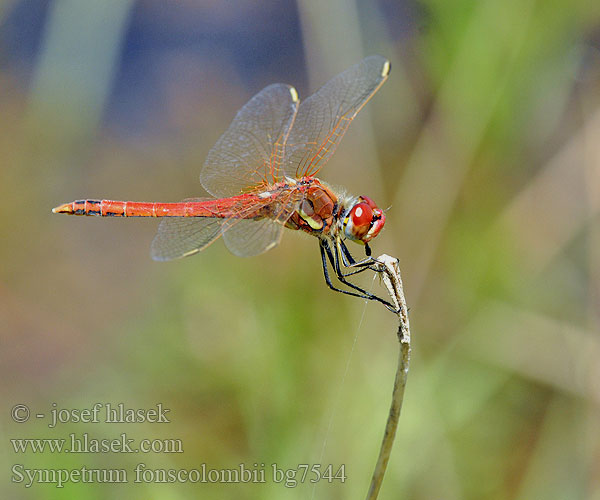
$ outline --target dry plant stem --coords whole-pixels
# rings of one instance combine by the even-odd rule
[[[382,255],[376,259],[380,265],[379,270],[393,302],[397,308],[399,320],[398,337],[400,350],[392,397],[392,401],[378,458],[367,496],[367,500],[375,500],[378,496],[391,452],[397,428],[403,400],[405,387],[409,368],[410,352],[410,331],[408,313],[399,269],[398,260],[387,255]]]

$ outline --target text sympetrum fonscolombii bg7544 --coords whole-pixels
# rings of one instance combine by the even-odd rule
[[[389,303],[348,281],[348,276],[369,269],[376,270],[368,243],[382,230],[386,216],[370,198],[337,192],[315,176],[332,155],[352,120],[387,79],[390,69],[390,62],[381,56],[371,56],[333,78],[313,95],[301,103],[294,87],[284,84],[270,85],[257,94],[238,112],[231,125],[209,152],[200,176],[201,185],[215,198],[206,199],[194,198],[177,203],[143,202],[81,199],[55,208],[52,212],[79,215],[129,217],[162,217],[150,254],[156,260],[169,260],[195,254],[222,236],[229,251],[239,256],[252,256],[267,251],[279,242],[284,227],[304,231],[319,238],[325,281],[333,290],[379,301],[392,308]],[[354,260],[345,244],[345,238],[364,245],[367,257],[359,262]],[[328,269],[329,261],[339,281],[351,289],[339,289],[332,283]]]

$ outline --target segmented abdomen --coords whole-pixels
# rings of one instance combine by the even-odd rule
[[[242,195],[225,200],[215,200],[187,201],[175,203],[143,202],[103,200],[77,200],[54,208],[52,212],[86,216],[142,217],[177,217],[254,218],[260,215],[259,211],[264,204],[264,200],[259,200],[258,209],[252,209],[252,203],[257,201],[255,195]]]

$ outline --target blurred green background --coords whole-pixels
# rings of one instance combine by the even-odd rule
[[[366,493],[387,415],[397,354],[396,319],[381,306],[330,292],[322,279],[316,240],[287,230],[280,247],[252,259],[234,258],[219,241],[196,257],[164,264],[148,258],[156,221],[58,217],[49,211],[55,205],[83,197],[168,202],[204,194],[197,177],[207,152],[246,100],[273,81],[295,84],[302,98],[367,54],[380,53],[393,61],[390,79],[356,119],[333,159],[321,173],[325,180],[376,200],[387,212],[387,227],[372,245],[375,255],[386,253],[400,258],[413,335],[413,358],[399,431],[380,499],[600,499],[600,3],[593,1],[474,0],[374,1],[160,1],[0,0],[0,273],[0,469],[0,497],[8,499],[233,499],[362,498]],[[60,490],[49,484],[14,484],[12,464],[33,468],[127,468],[142,462],[150,468],[226,468],[265,463],[267,484],[71,484]],[[73,432],[99,438],[180,438],[185,450],[180,454],[118,454],[14,453],[10,438],[62,438]],[[33,414],[60,408],[89,408],[96,402],[124,403],[129,408],[150,408],[159,403],[170,409],[171,424],[65,424],[49,430],[47,420],[13,423],[9,411],[17,402],[29,405]],[[301,464],[346,464],[346,483],[286,486],[269,481],[271,463],[287,470]],[[365,285],[385,294],[377,280]]]

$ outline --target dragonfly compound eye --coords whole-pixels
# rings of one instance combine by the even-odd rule
[[[371,226],[365,237],[362,239],[365,243],[369,241],[379,234],[384,225],[385,221],[385,215],[381,209],[375,208],[373,211],[373,217],[372,221]]]
[[[360,196],[359,199],[362,202],[366,203],[370,208],[374,210],[377,209],[377,206],[374,201],[370,198],[366,196]]]
[[[344,221],[344,231],[347,238],[357,241],[363,241],[371,228],[373,217],[373,210],[366,202],[359,202],[352,207],[349,212]]]
[[[382,210],[378,208],[374,202],[369,198],[363,196],[359,198],[360,202],[353,206],[348,215],[345,221],[345,233],[348,238],[365,244],[379,234],[385,222],[385,216]]]
[[[361,228],[364,227],[368,229],[371,224],[373,216],[373,211],[371,207],[366,203],[359,203],[352,208],[350,216],[351,216],[353,225],[357,228]]]

